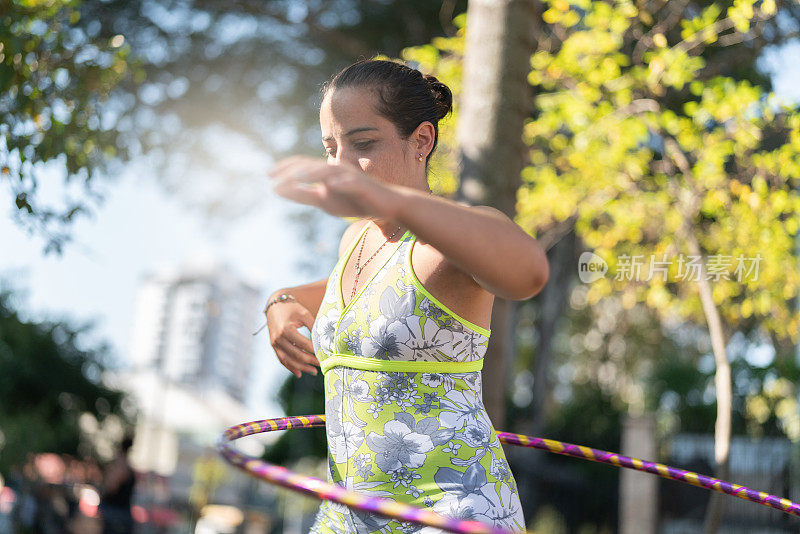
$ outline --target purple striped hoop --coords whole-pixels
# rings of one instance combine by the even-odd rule
[[[294,491],[321,499],[327,499],[360,510],[374,513],[400,520],[437,528],[458,534],[520,534],[509,530],[490,526],[482,522],[461,520],[444,516],[431,511],[384,498],[367,496],[312,477],[293,472],[283,467],[250,457],[235,450],[229,443],[235,440],[253,434],[289,429],[319,427],[325,426],[325,415],[307,415],[258,420],[230,427],[217,440],[217,450],[229,463],[253,476]],[[759,491],[704,475],[658,463],[645,461],[615,453],[548,439],[497,431],[497,437],[504,443],[543,450],[559,454],[649,473],[670,479],[730,495],[779,510],[800,518],[800,504]]]

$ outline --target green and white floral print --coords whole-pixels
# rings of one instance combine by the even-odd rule
[[[473,324],[452,312],[423,287],[411,268],[411,248],[416,238],[410,231],[403,236],[398,247],[345,308],[341,294],[341,271],[359,240],[356,240],[334,269],[311,333],[315,352],[324,369],[326,428],[328,447],[329,481],[351,490],[429,508],[446,516],[470,519],[513,530],[524,530],[525,523],[514,479],[503,450],[482,402],[480,370],[461,371],[465,362],[479,363],[486,352],[490,331]],[[444,531],[359,511],[328,501],[323,501],[310,533],[383,534],[406,533],[432,534]],[[395,362],[430,362],[422,365],[437,365],[435,372],[397,370]],[[381,365],[395,365],[391,370],[382,370]]]

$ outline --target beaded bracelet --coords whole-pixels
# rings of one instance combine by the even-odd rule
[[[266,318],[269,307],[278,302],[289,300],[296,301],[295,297],[287,293],[283,293],[269,302],[264,309],[263,312]],[[251,335],[255,335],[259,333],[263,328],[267,326],[266,320],[265,323],[254,332]]]

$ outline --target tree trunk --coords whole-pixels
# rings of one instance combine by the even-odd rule
[[[576,259],[579,254],[578,248],[582,244],[572,229],[562,236],[563,230],[552,229],[551,233],[542,236],[541,243],[549,243],[547,254],[551,275],[543,290],[536,298],[538,308],[535,324],[537,339],[532,367],[534,379],[531,404],[526,417],[511,431],[536,436],[541,436],[545,426],[552,387],[550,372],[553,362],[554,351],[553,342],[559,323],[564,320],[565,312],[576,271]],[[540,504],[542,488],[540,481],[545,455],[531,454],[526,450],[517,448],[509,451],[509,455],[520,472],[517,480],[525,517],[531,517]]]
[[[658,479],[650,474],[620,468],[619,511],[619,534],[657,534],[658,503]],[[640,415],[633,415],[630,411],[625,414],[623,421],[621,451],[625,455],[646,460],[655,459],[657,453],[656,434],[656,419],[654,414],[647,412]]]
[[[732,391],[731,370],[727,355],[725,334],[719,312],[714,302],[711,285],[707,279],[705,265],[700,261],[698,287],[704,313],[708,326],[716,365],[715,378],[717,409],[714,438],[715,474],[718,479],[727,480],[729,476],[729,455],[731,439]],[[704,520],[703,534],[713,534],[717,532],[722,519],[725,495],[712,491]],[[691,255],[701,256],[700,246],[690,228],[690,219],[685,219],[684,230]]]
[[[491,205],[513,219],[516,214],[516,196],[521,182],[520,176],[524,163],[525,146],[522,139],[524,121],[532,107],[532,89],[527,80],[533,48],[533,31],[535,24],[535,0],[471,0],[468,5],[462,87],[457,134],[458,154],[461,179],[457,199],[473,205]],[[483,369],[484,401],[490,417],[498,429],[505,426],[506,379],[510,355],[513,351],[511,326],[514,302],[496,297],[492,313],[491,328],[492,332]]]
[[[702,260],[699,265],[698,289],[705,318],[708,325],[716,367],[715,374],[715,383],[717,406],[714,440],[716,477],[726,481],[729,474],[729,452],[731,439],[732,397],[731,371],[726,352],[726,333],[713,297],[711,285],[708,280],[705,265]],[[680,170],[689,188],[681,188],[673,181],[671,189],[682,216],[681,234],[685,239],[691,255],[702,258],[702,252],[693,225],[700,211],[699,199],[703,197],[698,188],[688,160],[676,140],[670,137],[664,137],[664,144],[667,154]],[[717,492],[712,492],[704,521],[704,534],[712,534],[717,532],[722,518],[724,502],[724,495]]]

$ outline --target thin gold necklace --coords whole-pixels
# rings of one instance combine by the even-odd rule
[[[361,246],[359,250],[359,254],[355,265],[356,273],[354,280],[352,293],[351,294],[351,302],[356,293],[356,288],[358,279],[360,274],[363,269],[376,255],[399,231],[402,227],[398,227],[395,231],[375,252],[364,264],[359,267],[360,260],[366,238],[366,231],[364,234],[364,238],[361,243]]]

